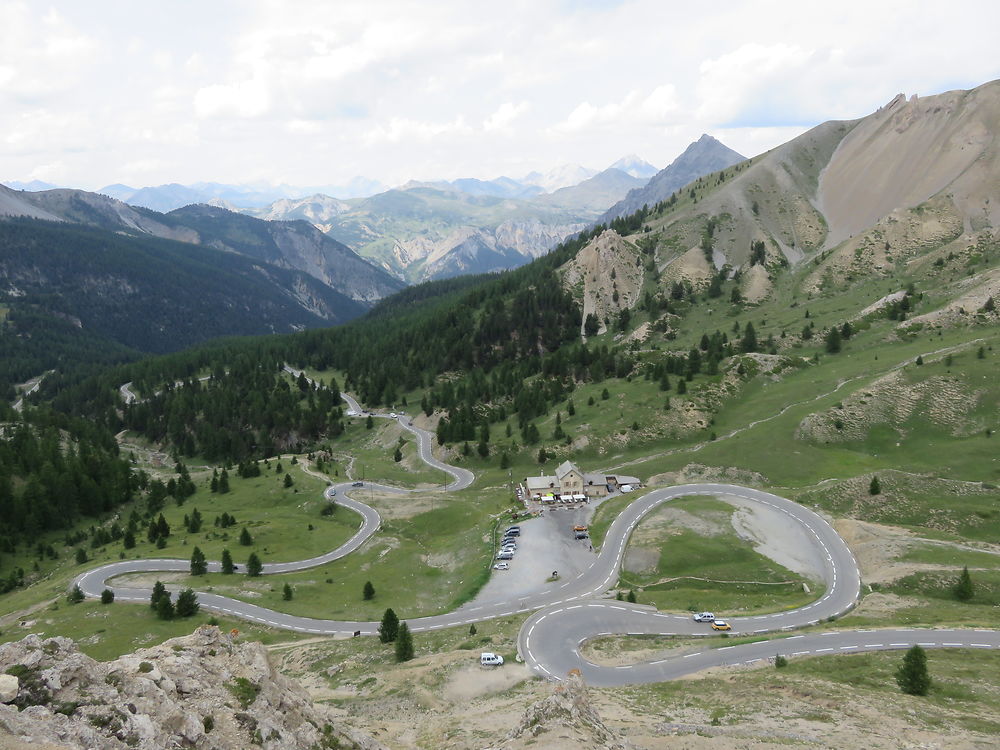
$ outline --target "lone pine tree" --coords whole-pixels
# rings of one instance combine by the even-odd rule
[[[925,650],[918,645],[914,645],[906,652],[901,666],[897,669],[896,676],[897,683],[903,692],[912,695],[927,695],[931,682],[927,666],[927,658]]]
[[[399,632],[399,619],[390,607],[385,612],[378,630],[380,642],[387,643],[395,641]]]
[[[396,642],[395,651],[395,655],[397,662],[402,662],[410,660],[414,657],[414,649],[413,640],[408,625],[403,621],[399,626]]]

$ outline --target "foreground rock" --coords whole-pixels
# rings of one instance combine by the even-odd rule
[[[11,680],[4,680],[6,705],[0,705],[0,747],[38,747],[160,750],[166,748],[240,749],[255,746],[271,750],[343,747],[372,749],[383,747],[367,736],[334,728],[322,707],[314,705],[303,689],[273,669],[261,643],[236,641],[213,626],[202,626],[192,634],[106,662],[97,662],[79,651],[74,641],[64,638],[44,639],[32,634],[19,642],[0,645],[0,671],[16,678],[16,693]]]

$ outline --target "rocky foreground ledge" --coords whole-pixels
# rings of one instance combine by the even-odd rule
[[[333,725],[323,707],[314,704],[301,687],[272,668],[263,645],[257,642],[243,642],[207,624],[186,636],[106,662],[98,662],[80,652],[73,640],[59,637],[44,639],[32,634],[20,641],[0,645],[0,747],[4,750],[65,750],[81,748],[160,750],[168,748],[240,749],[260,747],[266,750],[344,748],[379,750],[384,747],[371,738]]]

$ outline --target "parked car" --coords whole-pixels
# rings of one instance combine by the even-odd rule
[[[516,544],[506,544],[501,547],[501,551],[505,551],[514,552],[518,549]]]
[[[498,562],[492,567],[496,570],[500,570],[501,571],[509,569],[510,565],[506,562]]]
[[[356,481],[352,483],[352,487],[361,487],[363,486],[363,482],[361,481]]]
[[[516,525],[512,525],[506,529],[505,533],[511,533],[520,534],[521,530],[520,526]]]
[[[500,551],[496,556],[496,560],[512,560],[514,556],[514,553],[510,551]]]
[[[701,612],[693,615],[693,620],[697,622],[713,622],[716,618],[714,614],[710,612]]]
[[[498,654],[490,652],[481,652],[480,663],[484,666],[499,666],[503,665],[504,661],[503,657]]]
[[[711,626],[713,630],[720,631],[729,631],[732,629],[730,624],[724,620],[717,619],[713,621]]]
[[[575,539],[580,540],[589,539],[589,534],[585,530],[581,532],[575,532],[574,535]]]

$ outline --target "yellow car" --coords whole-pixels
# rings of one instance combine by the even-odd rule
[[[713,630],[720,631],[729,631],[732,629],[730,624],[726,621],[717,619],[713,621],[711,626]]]

